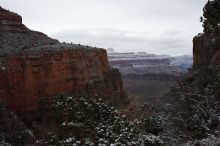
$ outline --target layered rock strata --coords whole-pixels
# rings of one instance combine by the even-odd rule
[[[37,110],[39,106],[39,100],[47,98],[50,103],[50,99],[59,93],[70,95],[76,95],[99,96],[108,102],[113,102],[113,104],[117,104],[121,100],[126,98],[122,83],[120,72],[116,69],[112,69],[109,65],[106,50],[104,49],[72,44],[60,43],[56,40],[50,38],[46,35],[40,32],[32,31],[22,24],[22,18],[17,14],[4,9],[0,7],[0,99],[3,99],[12,110],[19,115],[22,115],[28,111],[32,111],[33,112]]]

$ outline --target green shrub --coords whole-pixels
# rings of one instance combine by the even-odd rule
[[[109,145],[111,144],[116,146],[129,145],[133,146],[139,145],[142,143],[151,143],[151,145],[162,145],[162,141],[156,136],[152,134],[148,133],[143,133],[143,130],[141,128],[141,122],[137,120],[131,121],[128,120],[125,115],[120,114],[115,108],[108,106],[102,102],[102,100],[96,97],[95,98],[91,98],[79,97],[81,98],[59,96],[54,99],[53,104],[54,115],[60,119],[56,121],[58,121],[59,127],[58,131],[51,131],[45,139],[44,141],[45,145],[93,145]]]

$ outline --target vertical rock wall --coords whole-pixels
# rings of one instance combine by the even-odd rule
[[[99,96],[108,102],[112,102],[112,104],[119,104],[126,96],[124,91],[120,72],[116,69],[110,68],[108,61],[106,49],[96,48],[73,44],[60,43],[56,40],[52,39],[41,33],[30,30],[22,24],[22,18],[17,14],[6,10],[0,7],[0,98],[6,101],[8,106],[16,113],[21,116],[30,111],[34,112],[38,109],[40,100],[45,98],[50,102],[52,97],[59,93],[62,93],[68,95],[75,95],[76,93],[88,96]]]
[[[201,66],[199,65],[214,64],[220,64],[220,33],[207,34],[203,33],[205,34],[200,34],[195,37],[194,36],[193,43],[193,66],[196,67]]]

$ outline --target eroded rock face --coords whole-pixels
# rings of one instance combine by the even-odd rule
[[[17,30],[21,29],[19,30],[23,30],[27,29],[22,23],[22,17],[17,14],[4,9],[1,6],[0,9],[0,30],[3,31],[3,30],[10,31]]]
[[[50,38],[42,33],[30,30],[23,25],[21,17],[16,14],[0,8],[0,99],[5,100],[10,108],[19,115],[23,115],[27,111],[34,111],[38,108],[40,99],[45,97],[50,100],[54,96],[59,93],[70,94],[78,93],[90,96],[94,96],[97,95],[109,101],[114,101],[114,105],[118,101],[126,97],[124,91],[120,73],[118,70],[110,68],[107,57],[106,50],[99,48],[94,48],[80,45],[60,43],[56,40]]]
[[[215,33],[217,32],[210,34],[200,34],[195,37],[194,36],[193,43],[193,66],[196,67],[201,65],[210,64],[220,64],[220,33]]]
[[[27,127],[19,120],[15,114],[11,112],[7,109],[5,104],[1,101],[0,102],[0,145],[6,145],[4,146],[15,145],[23,145],[21,146],[28,145],[37,145],[36,139],[32,131],[27,129]]]

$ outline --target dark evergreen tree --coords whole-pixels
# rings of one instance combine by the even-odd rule
[[[217,31],[220,24],[220,0],[215,0],[211,1],[209,0],[206,4],[203,10],[203,20],[202,18],[204,30],[205,33],[209,33],[215,31]]]

